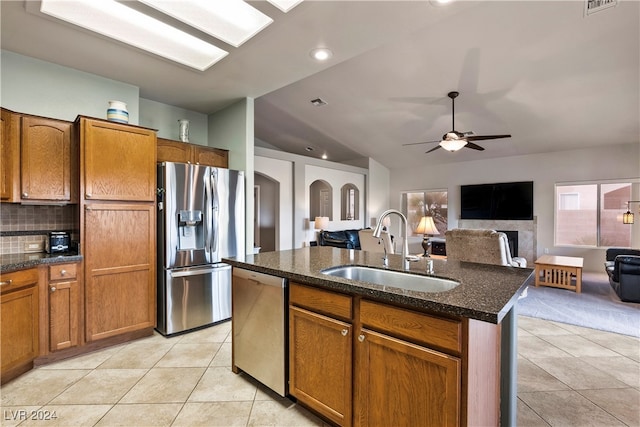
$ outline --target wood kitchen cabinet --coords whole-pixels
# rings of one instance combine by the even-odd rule
[[[290,289],[289,325],[289,346],[290,368],[289,389],[291,394],[304,404],[339,425],[351,426],[352,417],[352,326],[350,322],[352,315],[352,300],[349,296],[299,285],[292,282]]]
[[[81,201],[80,215],[81,237],[84,259],[84,335],[87,343],[120,336],[139,336],[152,334],[156,319],[156,137],[155,130],[83,117],[79,117],[77,121],[79,127],[81,171],[80,175]]]
[[[290,393],[306,406],[335,423],[344,426],[428,426],[499,425],[499,362],[500,328],[496,325],[470,319],[438,316],[355,296],[351,296],[296,283],[289,283],[289,311]]]
[[[3,273],[0,282],[0,350],[1,366],[0,370],[1,384],[27,371],[33,367],[33,360],[37,357],[39,348],[38,344],[39,338],[38,286],[39,274],[35,268],[8,273]]]
[[[15,113],[2,109],[2,173],[1,196],[3,201],[12,202],[24,202],[44,204],[52,203],[63,204],[78,202],[73,179],[76,169],[76,162],[71,160],[76,152],[72,140],[72,123],[54,119]]]
[[[167,161],[171,162],[190,163],[217,167],[228,168],[228,151],[221,149],[194,144],[185,143],[178,141],[158,138],[157,143],[157,162]]]
[[[79,117],[81,149],[81,186],[84,200],[156,202],[156,132],[150,129],[83,117]]]
[[[21,175],[20,179],[21,187],[20,196],[21,200],[33,202],[38,201],[72,202],[71,179],[73,172],[71,158],[72,154],[72,123],[63,121],[40,117],[23,115],[21,119],[21,148],[20,153]]]
[[[0,200],[9,202],[19,201],[19,184],[20,176],[19,172],[20,152],[20,115],[5,109],[1,109],[0,146],[0,155],[2,159],[2,165],[0,168]]]
[[[151,333],[156,321],[156,288],[155,259],[156,241],[155,206],[151,204],[117,204],[96,203],[85,206],[84,212],[85,298],[85,334],[88,342],[149,328]]]
[[[48,266],[48,286],[49,350],[52,352],[77,346],[79,342],[79,327],[81,303],[79,285],[77,278],[77,264],[72,263],[68,264],[59,264]]]
[[[354,400],[356,425],[363,426],[392,425],[421,426],[456,426],[460,425],[461,369],[461,358],[429,348],[430,342],[440,347],[443,343],[455,352],[459,345],[461,322],[438,318],[374,302],[363,300],[360,307],[360,319],[363,325],[358,335],[356,344],[357,370],[355,381],[358,394]],[[445,342],[439,335],[445,335],[449,342]],[[397,336],[403,336],[409,339],[401,339]],[[368,328],[377,328],[380,332]]]

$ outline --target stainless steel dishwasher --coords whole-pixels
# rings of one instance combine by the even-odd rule
[[[282,396],[287,395],[286,357],[287,353],[286,332],[286,280],[282,278],[234,267],[232,283],[232,343],[234,367],[240,369]]]

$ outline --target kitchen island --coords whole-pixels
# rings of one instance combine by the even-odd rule
[[[381,253],[323,247],[310,248],[247,255],[244,260],[226,259],[234,267],[288,279],[288,297],[289,393],[301,403],[338,425],[373,425],[381,422],[406,423],[419,419],[423,424],[464,425],[483,423],[508,425],[515,417],[515,304],[534,270],[445,260],[433,260],[432,276],[454,280],[461,284],[451,290],[434,293],[403,289],[400,284],[389,283],[381,285],[325,275],[321,271],[333,266],[356,265],[382,268]],[[410,273],[427,274],[427,259],[410,263]],[[402,271],[402,261],[399,255],[390,255],[388,269]]]

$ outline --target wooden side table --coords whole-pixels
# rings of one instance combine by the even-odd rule
[[[575,291],[577,293],[581,293],[582,270],[583,266],[583,258],[579,257],[573,257],[549,255],[544,255],[535,261],[535,286],[545,286],[561,288]]]

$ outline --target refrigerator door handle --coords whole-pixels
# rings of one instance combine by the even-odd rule
[[[210,182],[212,194],[212,198],[211,203],[212,209],[211,234],[210,250],[213,254],[218,251],[218,243],[219,213],[219,196],[217,187],[218,183],[217,175],[218,171],[216,168],[211,168]]]
[[[212,262],[211,256],[212,229],[213,217],[212,209],[213,203],[213,198],[211,184],[211,180],[209,175],[211,172],[210,168],[206,168],[207,172],[204,179],[205,215],[204,225],[205,229],[205,250],[207,254],[207,258],[209,262]]]
[[[170,271],[171,277],[181,277],[194,276],[211,273],[219,270],[213,267],[205,267],[203,268],[196,268],[184,270],[174,271]]]

